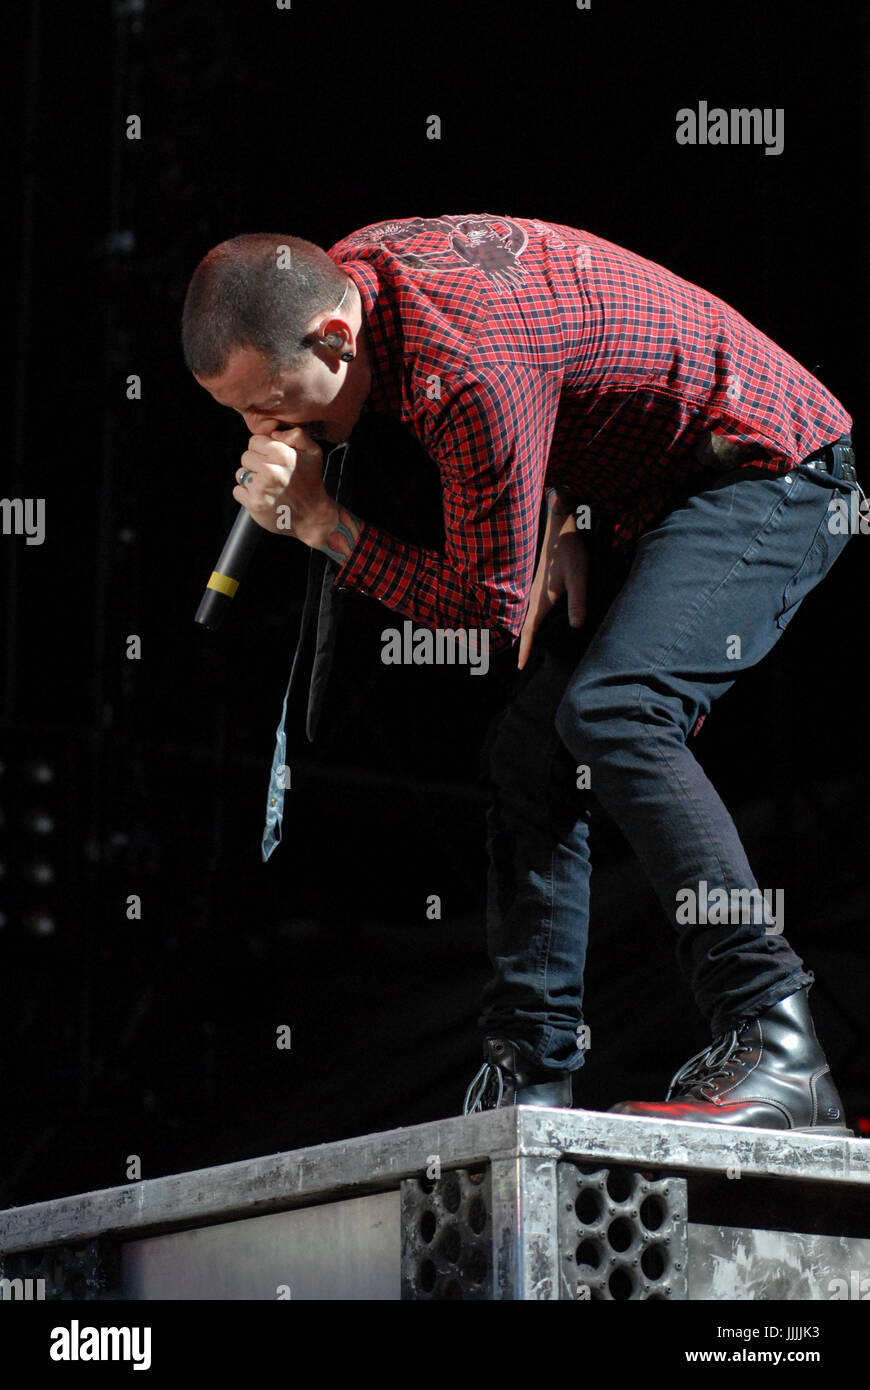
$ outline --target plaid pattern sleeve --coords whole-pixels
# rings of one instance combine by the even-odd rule
[[[393,610],[431,629],[488,628],[491,650],[502,649],[514,640],[522,625],[534,567],[543,477],[558,401],[545,379],[527,369],[492,366],[442,382],[441,397],[420,408],[419,433],[442,476],[445,534],[444,554],[414,547],[363,521],[358,541],[337,578],[338,586],[369,594]]]

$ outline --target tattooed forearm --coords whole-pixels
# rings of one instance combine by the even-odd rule
[[[346,507],[338,507],[336,524],[318,548],[339,565],[343,565],[350,555],[359,536],[361,522]]]

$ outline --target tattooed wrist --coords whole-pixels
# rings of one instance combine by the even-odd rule
[[[315,547],[324,553],[337,564],[343,565],[349,557],[360,534],[361,521],[345,507],[341,506],[336,508],[335,520],[322,541]]]
[[[575,502],[572,496],[563,490],[554,487],[547,490],[547,512],[556,516],[563,517],[573,514]]]

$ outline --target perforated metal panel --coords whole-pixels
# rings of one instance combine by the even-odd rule
[[[447,1171],[438,1179],[407,1178],[401,1184],[402,1255],[402,1298],[408,1300],[439,1300],[443,1299],[488,1300],[492,1298],[491,1177],[488,1168],[475,1171],[460,1169]]]
[[[687,1299],[687,1196],[685,1179],[674,1177],[655,1178],[623,1167],[590,1167],[564,1161],[558,1165],[559,1235],[562,1299],[621,1301]]]
[[[0,1278],[40,1287],[34,1296],[47,1301],[105,1299],[115,1296],[119,1281],[119,1251],[107,1243],[94,1239],[75,1246],[69,1245],[42,1250],[36,1249],[3,1256],[0,1260]],[[0,1286],[0,1299],[17,1296],[17,1287],[9,1293]]]

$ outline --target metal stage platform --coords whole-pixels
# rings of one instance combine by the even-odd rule
[[[494,1300],[821,1300],[870,1298],[870,1145],[862,1140],[655,1121],[588,1111],[511,1107],[140,1182],[0,1212],[0,1297],[80,1300],[397,1300],[463,1299]]]

